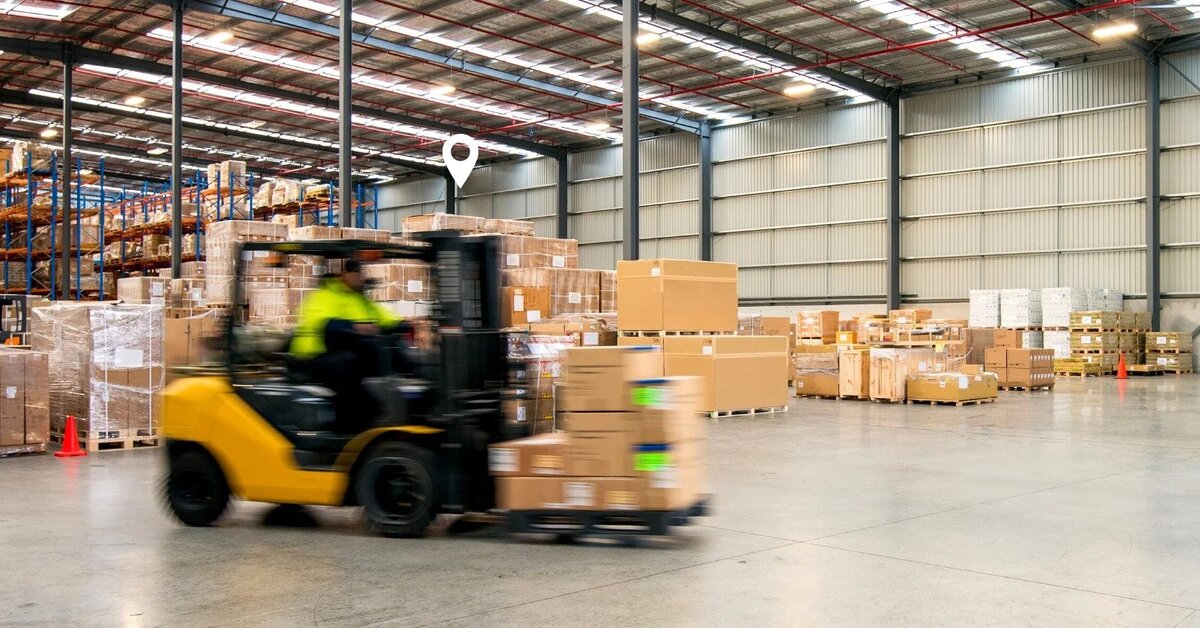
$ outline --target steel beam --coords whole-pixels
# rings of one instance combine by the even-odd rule
[[[900,182],[901,164],[901,100],[896,96],[888,101],[887,148],[887,228],[888,232],[886,269],[887,277],[886,285],[887,305],[888,309],[899,309],[901,305],[901,190]]]
[[[354,114],[454,134],[464,134],[541,155],[555,157],[563,153],[564,149],[495,133],[479,133],[477,129],[472,129],[361,105],[352,105]],[[251,82],[238,78],[219,75],[191,69],[184,69],[184,78],[220,86],[332,109],[338,106],[337,101],[328,97]],[[149,60],[75,46],[73,49],[77,63],[100,65],[166,76],[171,76],[171,66]],[[61,46],[55,43],[6,37],[0,37],[0,49],[15,54],[54,61],[59,60]]]
[[[446,186],[445,199],[445,213],[450,214],[457,214],[457,186],[452,175],[448,171],[442,175]]]
[[[72,178],[71,173],[75,162],[72,155],[73,125],[73,113],[72,104],[74,63],[70,46],[62,46],[61,51],[61,59],[63,66],[63,90],[67,97],[62,100],[62,158],[60,162],[62,166],[62,197],[58,205],[62,211],[62,250],[60,266],[61,278],[59,285],[62,300],[71,299],[71,255],[74,230],[71,220]],[[31,206],[33,199],[28,199]]]
[[[1154,56],[1154,45],[1139,36],[1136,35],[1122,38],[1121,43],[1144,59],[1149,60]],[[1096,25],[1103,25],[1110,22],[1109,18],[1095,13],[1081,13],[1077,16]],[[1071,11],[1090,8],[1090,6],[1076,0],[1053,0],[1061,6]]]
[[[501,70],[492,65],[472,63],[456,57],[457,51],[447,55],[384,39],[369,34],[354,33],[354,42],[446,68],[567,98],[600,107],[611,108],[620,105],[616,101],[575,88],[568,87]],[[237,0],[189,0],[188,9],[207,12],[245,21],[336,37],[340,30],[336,27],[281,12],[272,7],[255,5]],[[641,106],[637,110],[643,117],[692,133],[698,132],[699,123],[682,116],[674,115]],[[155,3],[164,4],[173,0],[150,0]]]
[[[339,55],[339,116],[338,120],[339,134],[339,188],[338,192],[340,215],[340,227],[353,227],[353,200],[351,175],[352,151],[352,123],[353,29],[352,17],[354,4],[353,0],[340,0]]]
[[[181,125],[187,129],[191,129],[270,144],[276,144],[295,147],[313,151],[328,151],[328,148],[313,145],[302,142],[280,138],[267,137],[234,129],[217,129],[201,124],[184,120]],[[59,99],[0,88],[0,104],[12,104],[26,107],[55,108],[59,107]],[[81,111],[123,116],[160,124],[164,121],[160,118],[135,112],[120,112],[95,105],[74,103],[73,109]],[[387,163],[416,171],[439,176],[446,172],[445,168],[375,155],[373,160]]]
[[[636,40],[639,28],[639,9],[636,0],[625,0],[623,8],[622,33],[623,80],[622,122],[623,132],[622,204],[623,208],[623,259],[634,260],[639,259],[640,247],[640,189],[639,122],[637,107],[639,100],[639,53]]]
[[[809,60],[739,36],[721,29],[677,14],[646,2],[640,2],[640,10],[652,19],[695,32],[707,38],[714,39],[729,45],[733,45],[789,65],[806,68],[807,72],[822,76],[842,86],[856,91],[876,100],[885,102],[889,99],[892,89],[828,67],[806,67],[820,61]],[[623,0],[603,0],[606,4],[621,5]]]
[[[171,278],[176,279],[181,278],[182,252],[182,214],[183,110],[183,93],[182,89],[183,75],[182,61],[183,53],[183,39],[184,7],[183,0],[174,0],[173,11],[171,53],[172,76],[171,99],[172,112],[171,119],[171,175],[170,179],[171,193]]]
[[[1161,74],[1160,57],[1152,54],[1145,64],[1146,128],[1146,197],[1145,218],[1146,248],[1145,277],[1146,307],[1151,317],[1152,329],[1160,329],[1161,313],[1161,232],[1160,228],[1161,140]]]
[[[556,234],[558,238],[569,238],[569,165],[567,155],[562,155],[556,159],[557,163],[556,210]]]
[[[704,261],[711,261],[713,257],[713,174],[711,124],[706,120],[702,125],[699,137],[699,199],[700,221],[700,259]]]

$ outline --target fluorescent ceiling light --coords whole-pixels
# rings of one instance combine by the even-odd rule
[[[39,132],[39,136],[44,139],[52,139],[58,136],[58,130],[51,128],[46,128]]]
[[[256,129],[262,127],[267,123],[263,120],[251,120],[251,121],[244,123],[243,126],[248,127],[252,129]]]
[[[207,42],[213,44],[222,44],[227,43],[232,40],[234,36],[231,31],[219,31],[209,35],[206,39]]]
[[[138,95],[134,95],[129,97],[124,100],[124,103],[129,106],[138,107],[146,103],[146,98],[142,96]]]
[[[636,38],[636,42],[638,46],[646,46],[651,45],[657,42],[661,39],[661,34],[649,31],[640,31]]]
[[[1138,27],[1136,23],[1132,22],[1117,22],[1112,24],[1096,28],[1093,32],[1093,37],[1099,40],[1110,39],[1132,35],[1138,31]]]
[[[601,120],[599,121],[592,122],[587,125],[588,129],[593,131],[600,132],[611,130],[611,125],[607,121]]]
[[[157,147],[147,150],[148,154],[157,156],[162,155],[168,152],[168,149],[164,147]]]
[[[455,92],[456,88],[452,85],[448,84],[440,84],[433,87],[428,91],[432,94],[442,96],[447,96]]]
[[[812,93],[816,90],[815,86],[809,83],[801,82],[797,82],[786,87],[783,92],[787,96],[795,98],[807,95]]]
[[[75,11],[75,7],[54,7],[43,4],[18,0],[0,1],[0,15],[8,15],[38,19],[60,21]]]

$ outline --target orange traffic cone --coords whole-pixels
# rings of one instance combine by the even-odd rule
[[[1127,370],[1126,361],[1124,353],[1120,353],[1116,376],[1116,379],[1121,380],[1129,379]]]
[[[81,449],[79,445],[76,424],[76,418],[72,415],[68,415],[64,429],[63,441],[62,448],[53,455],[60,458],[86,456],[87,454],[86,450]]]

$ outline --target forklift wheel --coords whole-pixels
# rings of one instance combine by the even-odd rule
[[[439,501],[436,492],[434,455],[428,451],[408,443],[391,442],[380,445],[369,452],[355,479],[355,490],[358,501],[364,508],[371,530],[388,536],[405,537],[419,536],[434,518]]]
[[[211,456],[201,451],[187,451],[170,458],[165,490],[168,505],[175,516],[183,523],[189,526],[209,526],[223,514],[230,499],[230,491],[223,473]]]

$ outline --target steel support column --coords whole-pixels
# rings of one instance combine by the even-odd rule
[[[569,164],[567,154],[557,157],[557,183],[556,192],[557,196],[556,209],[556,234],[558,238],[569,238]]]
[[[1149,56],[1145,65],[1146,82],[1145,86],[1146,106],[1146,196],[1145,219],[1146,245],[1145,279],[1146,307],[1151,317],[1152,329],[1160,329],[1161,307],[1160,185],[1161,181],[1161,86],[1160,57],[1156,54]]]
[[[700,232],[700,259],[704,261],[711,261],[713,257],[713,212],[712,183],[713,171],[712,154],[711,123],[705,120],[701,125],[699,136],[699,188]]]
[[[63,219],[60,223],[62,234],[61,244],[62,248],[60,268],[61,278],[59,284],[62,300],[71,299],[71,256],[74,228],[71,222],[72,177],[71,172],[74,161],[72,156],[73,124],[72,98],[73,94],[73,70],[74,62],[71,46],[64,45],[62,51],[63,75],[62,130],[62,173],[62,197],[59,204]],[[27,203],[32,206],[32,198]]]
[[[180,278],[182,261],[182,191],[183,93],[182,89],[183,75],[182,59],[183,55],[183,34],[184,12],[183,0],[176,0],[173,6],[173,13],[171,53],[172,78],[171,95],[171,175],[170,179],[171,193],[171,278]]]
[[[340,211],[339,224],[343,227],[353,227],[353,203],[351,161],[352,127],[352,104],[353,4],[353,0],[340,0],[339,59],[339,184],[338,194]]]
[[[622,202],[623,212],[623,259],[634,260],[639,259],[640,243],[640,198],[639,121],[638,113],[639,103],[639,61],[637,43],[639,24],[639,9],[637,0],[623,0],[622,40],[623,76],[622,118],[623,136]]]
[[[452,175],[447,172],[442,175],[444,179],[446,187],[445,209],[445,213],[450,214],[457,214],[457,186]]]
[[[888,233],[887,240],[886,285],[887,305],[888,309],[898,309],[901,305],[901,197],[900,193],[901,153],[901,106],[899,96],[893,96],[888,102],[887,147],[887,223]]]

